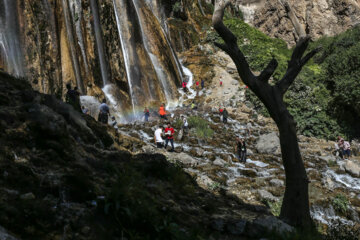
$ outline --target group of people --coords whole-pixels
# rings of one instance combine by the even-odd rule
[[[351,147],[349,142],[344,140],[341,136],[338,136],[337,138],[337,142],[335,144],[336,155],[337,155],[342,159],[350,159],[351,153]]]
[[[199,90],[201,85],[201,89],[204,89],[205,85],[205,82],[203,78],[201,81],[196,81],[195,84],[196,86],[196,90]],[[186,93],[187,92],[187,88],[188,82],[184,80],[182,83],[182,87],[184,92]]]
[[[173,127],[172,127],[170,123],[168,123],[166,128],[162,127],[164,126],[160,126],[155,130],[154,137],[154,141],[158,149],[159,148],[167,148],[169,141],[171,145],[171,152],[174,152],[175,148],[174,147],[174,135],[175,131]],[[164,140],[165,137],[165,142]]]

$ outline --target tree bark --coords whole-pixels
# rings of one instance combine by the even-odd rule
[[[281,210],[280,218],[291,225],[305,229],[309,229],[312,225],[309,208],[308,191],[308,180],[304,165],[301,156],[296,133],[296,123],[290,113],[289,113],[283,100],[284,95],[304,66],[321,48],[315,49],[303,57],[309,42],[309,37],[301,37],[294,50],[291,58],[288,64],[288,68],[282,79],[274,86],[269,84],[269,80],[278,66],[276,59],[272,59],[259,76],[254,76],[245,57],[238,47],[236,37],[222,22],[225,8],[230,4],[230,0],[217,0],[215,4],[213,19],[212,19],[214,28],[225,42],[225,44],[214,43],[215,45],[226,52],[232,59],[242,80],[257,96],[264,104],[270,115],[276,123],[280,133],[280,142],[283,162],[286,178],[286,187]]]

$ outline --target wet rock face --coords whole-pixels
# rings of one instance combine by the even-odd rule
[[[150,3],[155,5],[160,9],[164,6],[157,0],[149,1],[141,0],[137,1],[87,0],[81,1],[75,0],[13,1],[5,0],[5,5],[8,12],[15,12],[11,19],[2,10],[0,13],[4,27],[0,27],[1,42],[0,59],[0,67],[11,73],[26,77],[35,89],[41,92],[63,96],[66,90],[65,85],[70,82],[72,87],[77,86],[82,94],[103,98],[102,88],[107,84],[113,84],[117,92],[112,94],[113,99],[122,103],[122,108],[126,110],[131,107],[132,103],[141,106],[149,104],[148,100],[163,102],[177,99],[177,88],[180,84],[182,75],[176,55],[171,48],[170,41],[167,37],[156,11],[150,8]],[[8,44],[8,39],[13,39],[17,44]]]
[[[303,0],[299,1],[292,0],[287,1],[302,25],[313,39],[317,39],[323,36],[332,36],[340,33],[354,26],[360,22],[360,5],[358,1],[344,0],[323,0],[307,1]],[[288,17],[283,5],[282,6],[281,1],[276,0],[262,1],[237,1],[239,8],[244,12],[245,20],[270,36],[283,39],[291,46],[295,44],[297,37],[294,31],[294,27]]]

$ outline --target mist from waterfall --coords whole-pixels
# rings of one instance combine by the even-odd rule
[[[3,62],[4,60],[5,70],[6,71],[18,77],[23,77],[25,73],[20,37],[19,32],[19,27],[17,5],[17,0],[0,0],[0,63],[2,58]]]

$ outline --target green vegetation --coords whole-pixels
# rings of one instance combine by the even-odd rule
[[[176,239],[180,240],[191,239],[202,239],[200,233],[191,226],[184,228],[184,223],[181,223],[181,215],[174,209],[176,202],[168,202],[169,195],[178,194],[188,198],[195,197],[194,192],[194,182],[181,168],[167,162],[163,157],[157,156],[143,156],[143,160],[132,161],[128,163],[120,168],[112,168],[109,170],[115,174],[117,178],[116,184],[112,185],[110,194],[106,198],[104,203],[99,206],[103,208],[104,213],[113,220],[118,227],[119,235],[133,240],[142,239]],[[153,182],[154,184],[149,186],[148,182]],[[158,180],[159,184],[155,184]]]
[[[360,125],[360,54],[360,41],[360,26],[335,37],[326,37],[309,45],[310,50],[320,45],[324,48],[316,57],[305,66],[300,74],[285,96],[285,101],[288,105],[288,109],[297,122],[298,132],[304,135],[333,139],[338,135],[346,135],[351,138],[359,135]],[[288,49],[286,43],[279,39],[273,39],[238,19],[232,18],[227,18],[223,21],[237,37],[240,48],[247,58],[251,68],[256,73],[261,72],[273,57],[278,61],[279,65],[273,77],[272,84],[278,82],[284,74],[287,68],[287,62],[291,57],[292,49]],[[251,91],[246,91],[246,97],[262,115],[269,116],[264,106]],[[214,31],[208,31],[207,41],[222,41]]]
[[[281,209],[282,203],[282,199],[279,201],[273,202],[266,200],[265,203],[270,209],[271,213],[275,216],[280,216]]]
[[[207,121],[200,117],[196,116],[193,116],[188,119],[189,127],[192,128],[198,138],[203,139],[208,139],[212,137],[214,133],[212,129],[209,127],[209,123]]]
[[[337,194],[333,200],[332,199],[332,204],[335,210],[340,213],[345,214],[347,214],[346,213],[348,209],[349,201],[345,196],[341,194]]]

